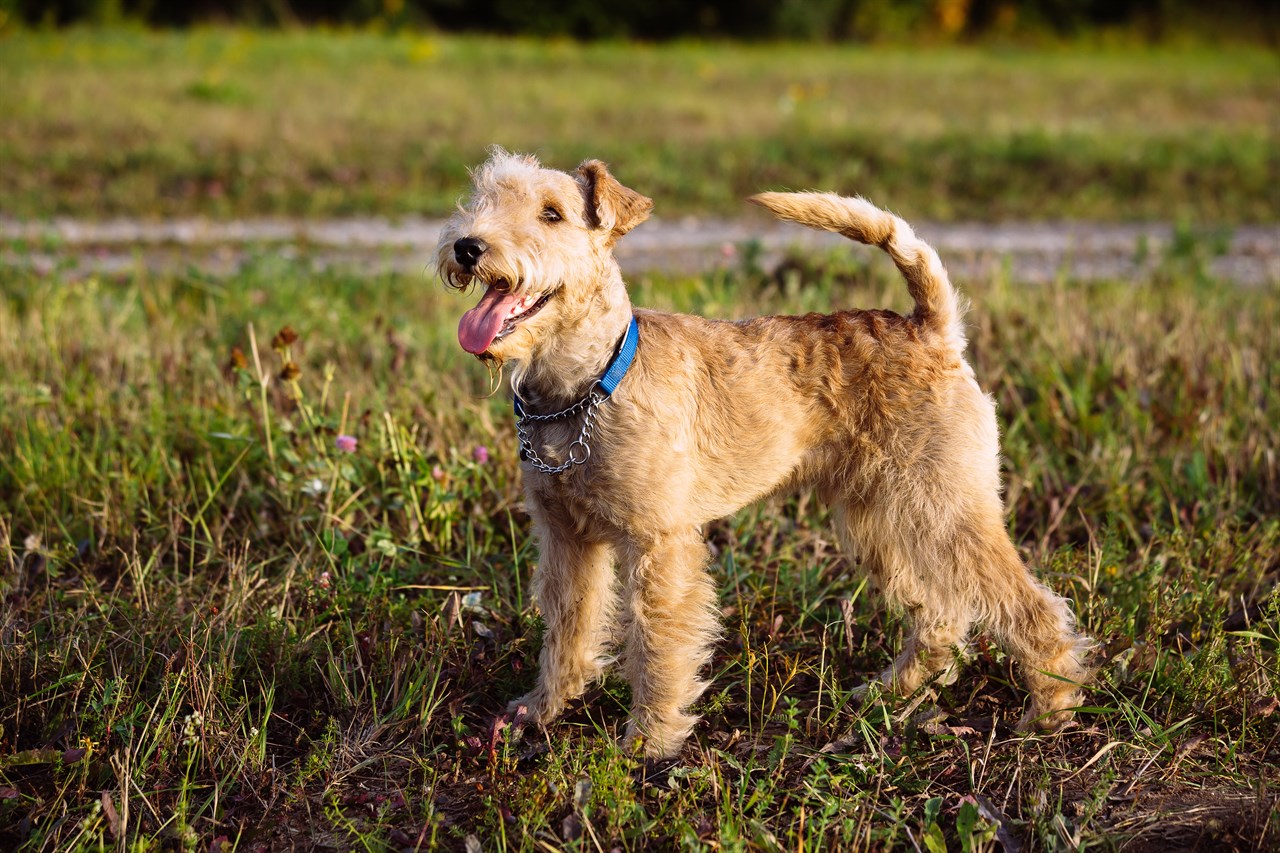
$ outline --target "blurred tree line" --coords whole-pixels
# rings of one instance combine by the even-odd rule
[[[1043,34],[1069,37],[1100,28],[1122,29],[1155,41],[1170,35],[1236,35],[1275,43],[1280,32],[1280,3],[1275,0],[1222,0],[1209,4],[1193,0],[656,0],[612,5],[593,0],[563,0],[556,4],[531,0],[193,0],[0,0],[0,16],[34,25],[105,24],[133,21],[166,28],[213,22],[288,27],[315,23],[435,28],[440,30],[603,38],[670,39],[680,37],[783,38],[817,40],[893,40],[923,36],[963,39],[997,35]]]

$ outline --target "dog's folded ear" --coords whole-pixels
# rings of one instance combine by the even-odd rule
[[[604,162],[597,160],[590,160],[582,163],[577,170],[577,174],[584,187],[587,221],[595,228],[607,229],[610,234],[609,245],[648,218],[653,208],[653,201],[618,182],[609,172]]]

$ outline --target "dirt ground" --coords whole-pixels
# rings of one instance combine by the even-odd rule
[[[317,265],[355,267],[371,271],[429,271],[440,225],[439,220],[366,218],[335,220],[259,219],[215,222],[195,219],[155,222],[136,220],[85,221],[62,219],[36,224],[0,219],[0,264],[33,266],[74,275],[129,270],[142,265],[157,271],[195,267],[213,273],[231,273],[248,259],[269,252],[308,255]],[[1248,285],[1261,285],[1280,280],[1280,226],[1254,226],[1200,231],[1163,224],[1051,223],[974,223],[918,224],[916,230],[939,250],[956,280],[987,276],[1005,267],[1012,281],[1045,282],[1060,276],[1081,281],[1134,277],[1172,257],[1200,262],[1211,275]],[[786,250],[830,250],[846,242],[842,238],[756,217],[731,220],[688,217],[651,220],[631,233],[616,250],[625,272],[634,276],[648,272],[692,273],[741,264],[745,252],[762,264],[774,263]]]

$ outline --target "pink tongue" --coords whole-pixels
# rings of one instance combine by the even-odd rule
[[[514,294],[501,292],[491,286],[476,306],[465,313],[460,320],[458,331],[458,338],[461,345],[468,353],[480,354],[486,351],[519,300]]]

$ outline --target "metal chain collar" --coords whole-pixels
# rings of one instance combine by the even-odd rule
[[[608,397],[597,380],[585,397],[564,410],[552,414],[538,415],[521,412],[515,424],[522,457],[540,472],[551,475],[559,474],[575,465],[585,463],[590,456],[591,449],[589,444],[598,410]],[[550,465],[539,456],[532,443],[531,427],[538,424],[562,420],[575,416],[580,413],[584,413],[582,426],[577,437],[568,447],[566,460],[558,466]]]

